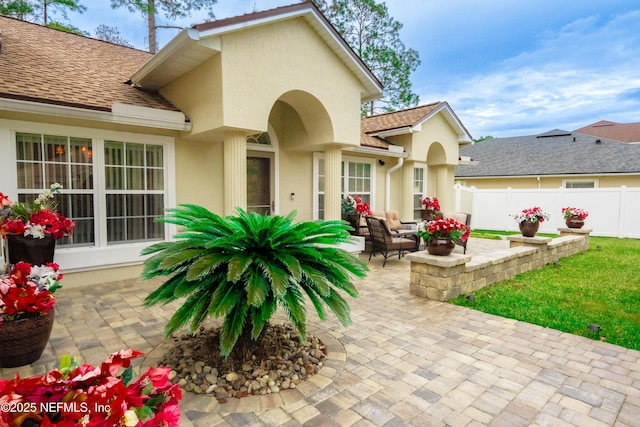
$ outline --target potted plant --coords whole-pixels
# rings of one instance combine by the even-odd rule
[[[170,369],[151,367],[134,382],[130,360],[143,354],[129,349],[112,353],[98,368],[87,364],[80,365],[68,356],[62,356],[60,363],[60,367],[49,372],[45,375],[21,378],[17,375],[11,380],[0,379],[0,401],[6,409],[0,412],[0,425],[5,426],[41,427],[48,426],[111,426],[115,427],[136,426],[150,426],[179,427],[180,411],[178,403],[182,396],[178,385],[170,385],[169,380]]]
[[[581,208],[565,207],[567,208],[562,208],[562,213],[565,219],[565,222],[568,228],[582,228],[584,225],[584,220],[588,217],[589,213]]]
[[[421,202],[423,206],[422,217],[424,220],[431,221],[439,217],[441,218],[442,216],[440,212],[441,208],[438,200],[436,197],[424,196]]]
[[[53,198],[58,194],[63,187],[58,183],[50,185],[50,189],[43,192],[31,203],[11,202],[7,196],[0,192],[0,233],[5,240],[5,257],[10,264],[14,264],[19,261],[23,261],[37,265],[42,265],[53,261],[55,245],[55,240],[71,234],[75,225],[74,222],[57,212],[57,205]]]
[[[454,248],[456,239],[464,242],[469,238],[470,230],[464,224],[452,218],[437,218],[431,221],[424,221],[418,224],[417,234],[425,241],[425,245],[428,252],[433,255],[450,255]]]
[[[541,209],[540,207],[534,206],[535,207],[523,209],[520,213],[513,216],[515,220],[519,225],[520,231],[524,237],[534,237],[539,228],[539,224],[549,219],[549,214]]]
[[[348,222],[354,230],[357,235],[360,229],[362,216],[370,216],[371,214],[369,203],[362,202],[361,197],[358,195],[353,196],[347,195],[342,199],[342,219]]]
[[[54,318],[54,306],[56,299],[53,294],[60,286],[58,282],[62,279],[58,265],[54,263],[40,266],[33,266],[24,262],[17,262],[9,272],[0,275],[0,367],[13,367],[27,365],[39,359],[48,341],[52,329]]]

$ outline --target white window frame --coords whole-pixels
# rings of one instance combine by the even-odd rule
[[[370,197],[370,206],[371,210],[375,210],[376,202],[376,177],[377,173],[376,166],[376,160],[371,158],[347,156],[342,156],[342,180],[341,191],[344,195],[348,193],[348,178],[346,172],[348,171],[349,163],[365,163],[371,165],[371,191],[368,193]],[[324,153],[315,152],[313,156],[313,219],[315,220],[319,219],[319,195],[325,193],[319,190],[319,160],[324,160]]]
[[[13,200],[17,200],[17,168],[16,133],[56,135],[91,139],[93,148],[95,241],[93,246],[72,247],[68,248],[60,247],[56,249],[55,260],[66,273],[93,269],[134,265],[138,264],[146,258],[140,255],[141,250],[158,240],[107,245],[106,198],[104,167],[104,141],[108,140],[159,145],[164,146],[164,168],[165,208],[176,206],[175,141],[173,137],[89,128],[0,119],[0,146],[7,148],[6,154],[0,161],[0,181],[3,185],[1,190]],[[169,240],[176,232],[176,227],[165,223],[165,240]]]
[[[562,183],[562,187],[566,189],[573,189],[567,187],[567,184],[574,184],[589,183],[593,183],[593,187],[592,188],[598,188],[599,180],[596,178],[584,178],[580,179],[563,179]],[[583,187],[586,188],[590,188],[592,187]]]
[[[416,187],[415,186],[415,170],[420,168],[423,172],[423,182],[422,189],[420,193],[420,198],[424,197],[427,193],[427,183],[428,177],[427,170],[428,168],[426,163],[422,163],[416,162],[414,164],[414,168],[412,182],[412,188]],[[413,192],[412,197],[412,202],[415,197],[418,193]],[[415,213],[416,208],[412,206],[412,211]],[[421,219],[420,215],[413,219]]]

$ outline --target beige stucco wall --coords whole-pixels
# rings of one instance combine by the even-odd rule
[[[617,187],[623,186],[636,187],[640,187],[640,175],[621,175],[619,176],[590,176],[540,177],[539,184],[536,177],[492,178],[475,179],[473,178],[458,178],[454,181],[462,183],[466,186],[474,186],[480,189],[498,189],[513,188],[517,189],[528,188],[556,188],[563,187],[564,181],[589,180],[596,180],[598,188]]]
[[[176,197],[177,203],[192,203],[204,206],[208,209],[219,214],[223,213],[223,145],[218,143],[210,143],[180,139],[176,141],[175,152],[176,176]]]
[[[331,142],[337,142],[355,145],[359,144],[360,127],[359,112],[362,86],[353,74],[308,24],[304,18],[290,20],[223,35],[221,52],[224,100],[223,113],[225,126],[231,127],[266,130],[266,120],[275,102],[285,96],[285,101],[294,107],[302,118],[310,138],[307,145]]]

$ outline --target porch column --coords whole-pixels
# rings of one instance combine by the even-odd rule
[[[414,217],[413,195],[414,187],[413,189],[414,181],[414,161],[404,162],[402,173],[402,200],[400,208],[399,206],[401,219],[408,220],[419,219]]]
[[[246,136],[244,132],[238,131],[226,131],[224,137],[223,153],[224,159],[224,183],[223,187],[224,197],[224,216],[235,214],[236,206],[246,210],[247,204],[247,183],[246,179],[247,171],[246,158],[247,154],[246,149]]]
[[[341,190],[342,186],[341,179],[341,171],[342,153],[339,145],[327,145],[324,152],[325,156],[325,186],[324,209],[324,220],[337,220],[341,218]]]
[[[443,212],[450,211],[454,210],[453,197],[453,186],[449,186],[448,171],[447,166],[443,164],[444,165],[438,165],[436,173],[437,174],[436,193],[438,198]]]

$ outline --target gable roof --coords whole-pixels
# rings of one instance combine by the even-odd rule
[[[467,144],[471,142],[471,136],[447,102],[436,101],[436,102],[399,111],[370,116],[363,119],[362,128],[362,132],[372,136],[376,136],[382,138],[389,136],[411,133],[415,131],[420,131],[422,124],[432,117],[441,112],[445,119],[458,135],[458,140],[460,144]]]
[[[460,148],[461,156],[469,156],[474,161],[473,165],[456,166],[456,178],[471,177],[505,177],[556,175],[640,173],[640,144],[631,144],[574,132],[555,130],[544,134],[525,136],[487,139],[481,142]]]
[[[118,103],[171,111],[177,111],[176,107],[155,92],[138,89],[127,83],[132,73],[146,62],[152,55],[146,52],[85,37],[6,17],[0,16],[0,29],[2,36],[0,55],[0,98],[111,112],[113,105]]]
[[[139,70],[133,74],[131,80],[137,85],[152,89],[160,88],[194,68],[223,49],[218,37],[223,34],[300,17],[304,18],[358,79],[364,87],[362,97],[363,101],[379,98],[382,94],[382,84],[312,2],[308,1],[301,3],[214,21],[196,25],[181,32],[165,46]]]
[[[576,130],[574,131],[577,132],[625,142],[640,142],[640,122],[628,123],[625,124],[602,120]]]

